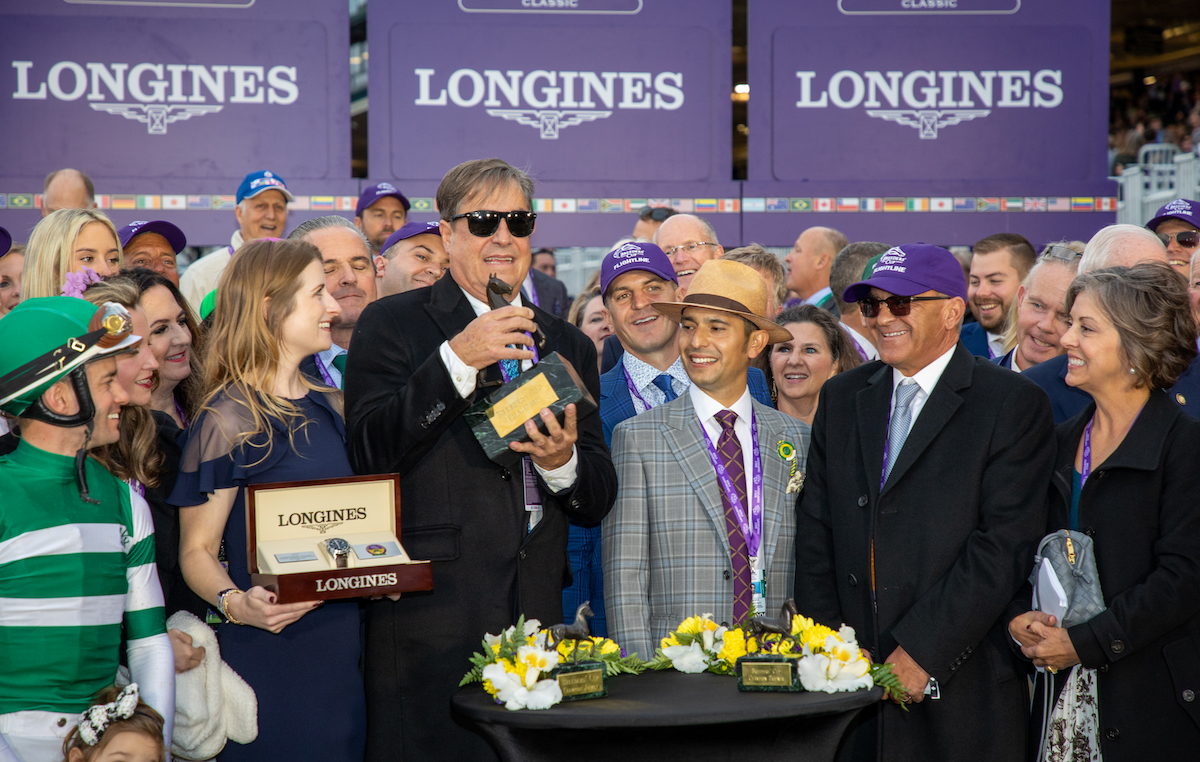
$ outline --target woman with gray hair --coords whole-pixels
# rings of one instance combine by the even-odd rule
[[[1032,738],[1040,741],[1038,760],[1185,759],[1200,745],[1200,728],[1190,708],[1200,684],[1193,681],[1200,672],[1200,518],[1194,503],[1200,491],[1200,422],[1184,413],[1165,393],[1196,356],[1196,327],[1190,313],[1184,278],[1163,263],[1101,269],[1078,276],[1066,292],[1071,325],[1061,340],[1069,358],[1066,382],[1091,394],[1094,404],[1057,428],[1058,456],[1049,491],[1049,533],[1066,528],[1091,537],[1104,609],[1090,619],[1064,629],[1052,614],[1028,610],[1028,589],[1008,628],[1026,657],[1046,672],[1036,680]]]

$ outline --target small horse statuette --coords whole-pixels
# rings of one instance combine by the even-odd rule
[[[590,607],[590,601],[586,601],[577,608],[574,623],[570,624],[559,624],[549,627],[551,644],[555,649],[561,641],[568,639],[575,641],[573,652],[574,657],[573,662],[578,664],[580,641],[585,641],[590,645],[590,650],[594,651],[594,643],[591,639],[590,629],[587,622],[587,617],[595,615]]]
[[[799,614],[794,599],[789,598],[781,606],[779,619],[762,616],[753,617],[750,622],[752,635],[761,642],[762,636],[773,633],[778,634],[792,641],[794,645],[798,648],[800,644],[796,640],[791,633],[793,617]]]
[[[490,308],[494,310],[510,305],[504,297],[513,292],[513,287],[492,273],[487,286],[487,299]],[[546,341],[545,337],[535,323],[535,327],[532,337],[537,348],[543,348]]]

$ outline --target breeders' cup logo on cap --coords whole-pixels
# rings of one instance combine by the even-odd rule
[[[1182,215],[1190,217],[1193,215],[1191,204],[1187,201],[1183,199],[1176,199],[1164,206],[1160,211],[1158,216],[1171,215]]]
[[[386,182],[382,182],[376,186],[378,194],[393,193],[398,193],[399,191],[391,184]]]
[[[1035,72],[1029,70],[981,71],[875,71],[857,72],[843,69],[832,75],[819,95],[814,95],[816,71],[796,71],[800,98],[796,102],[796,108],[865,108],[868,116],[916,128],[921,140],[938,139],[938,129],[989,116],[994,108],[1057,108],[1063,101],[1062,70],[1041,69]]]
[[[146,124],[150,135],[165,135],[169,124],[223,111],[225,104],[292,104],[298,99],[297,68],[292,66],[250,66],[143,63],[87,63],[82,65],[72,61],[58,61],[42,75],[32,61],[11,61],[17,73],[17,90],[10,96],[15,100],[46,100],[50,97],[62,101],[75,101],[85,97],[92,109]]]
[[[258,188],[268,186],[283,187],[284,183],[278,179],[272,176],[270,172],[265,172],[264,177],[253,180],[250,184],[250,190],[252,191]]]
[[[631,264],[641,263],[642,264],[650,264],[650,259],[646,256],[641,248],[635,244],[631,243],[624,244],[613,253],[613,257],[616,261],[614,265],[615,270]]]
[[[905,273],[907,269],[906,262],[906,255],[904,251],[897,247],[893,247],[884,253],[880,258],[874,268],[872,277],[883,272]]]
[[[472,108],[482,104],[488,115],[536,128],[542,140],[558,139],[561,129],[610,117],[615,110],[632,109],[677,110],[685,103],[682,72],[610,72],[490,70],[457,69],[445,80],[435,80],[436,70],[429,68],[414,69],[419,93],[414,103],[419,106],[446,106],[450,103],[461,108]]]

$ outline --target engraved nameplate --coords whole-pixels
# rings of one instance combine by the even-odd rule
[[[603,669],[593,669],[584,671],[559,673],[557,677],[558,683],[564,697],[596,693],[604,691]]]
[[[742,671],[742,681],[746,686],[763,687],[782,687],[791,686],[793,682],[792,670],[794,665],[790,662],[763,662],[755,663],[745,662],[741,665]]]
[[[559,398],[544,374],[540,374],[533,379],[525,383],[521,387],[497,402],[487,412],[487,416],[495,429],[498,436],[504,437],[538,414],[542,408],[550,407]]]

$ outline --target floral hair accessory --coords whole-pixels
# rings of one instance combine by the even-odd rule
[[[83,294],[87,287],[94,283],[100,283],[104,281],[94,270],[84,265],[78,272],[67,273],[65,277],[65,281],[61,292],[63,296],[67,296],[79,298],[83,298]]]
[[[79,736],[89,746],[95,746],[104,732],[113,722],[130,718],[134,713],[139,702],[138,683],[132,683],[125,687],[113,702],[94,705],[80,715],[78,723]]]

